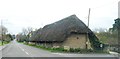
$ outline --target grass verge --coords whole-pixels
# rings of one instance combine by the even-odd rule
[[[8,44],[10,42],[3,41],[3,45]],[[2,42],[0,42],[0,46],[2,46]]]
[[[63,49],[65,48],[52,48],[39,45],[31,44],[24,43],[22,42],[18,42],[21,43],[22,43],[29,46],[35,47],[38,48],[52,52],[56,52],[65,53],[78,53],[87,54],[92,53],[105,54],[109,54],[109,52],[105,51],[94,50],[88,49],[81,49],[79,48],[75,49],[71,48],[68,50]]]

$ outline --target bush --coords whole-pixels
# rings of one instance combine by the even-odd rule
[[[69,52],[80,53],[90,53],[94,51],[90,49],[86,49],[74,48],[70,48]]]
[[[2,41],[4,42],[0,42],[0,47],[2,44],[2,43],[4,44],[2,45],[10,43],[9,41]]]
[[[59,48],[61,47],[57,48],[52,48],[51,51],[55,51],[60,52],[65,51],[64,48]]]
[[[74,49],[72,48],[70,48],[69,52],[74,52]]]
[[[52,47],[47,47],[40,45],[32,44],[28,44],[24,43],[24,44],[38,48],[46,50],[53,52],[64,52],[77,53],[109,53],[107,52],[102,50],[98,50],[86,49],[75,48],[71,48],[68,50],[64,49],[63,47],[53,48],[54,47],[50,48]]]

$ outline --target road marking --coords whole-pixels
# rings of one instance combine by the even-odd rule
[[[28,52],[24,52],[28,55],[30,54]]]
[[[21,50],[25,52],[25,50],[19,46],[20,49],[23,49]]]
[[[20,49],[25,52],[25,50],[19,46]]]
[[[23,49],[22,49],[23,51],[25,50]]]
[[[24,49],[19,46],[20,50],[21,48],[23,52],[24,51],[28,56],[30,54],[24,50]]]
[[[21,49],[22,49],[19,45],[18,47]]]

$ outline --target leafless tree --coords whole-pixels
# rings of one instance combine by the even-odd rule
[[[31,27],[27,27],[29,28],[23,28],[22,31],[23,35],[28,35],[32,30],[33,32],[33,28]]]
[[[5,35],[8,31],[6,27],[2,26],[0,26],[0,34]]]

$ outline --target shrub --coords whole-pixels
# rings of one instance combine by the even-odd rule
[[[69,52],[74,52],[74,49],[72,48],[70,48]]]
[[[52,50],[59,51],[64,51],[64,48],[59,48],[61,47],[57,48],[52,48]]]

